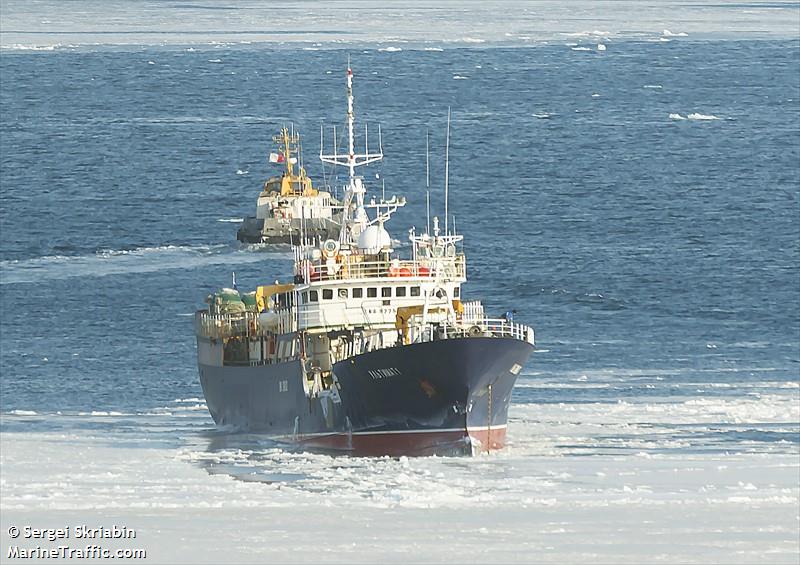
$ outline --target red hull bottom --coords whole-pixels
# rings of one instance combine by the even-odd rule
[[[350,434],[340,433],[298,437],[291,441],[306,448],[340,452],[360,456],[405,456],[458,455],[472,454],[504,448],[506,438],[506,426],[498,426],[490,428],[470,428],[466,430],[430,430],[378,432],[354,432]]]

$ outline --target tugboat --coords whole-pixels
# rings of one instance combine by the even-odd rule
[[[195,313],[199,374],[208,409],[218,426],[267,434],[274,439],[312,449],[373,456],[472,454],[505,446],[507,415],[515,379],[534,349],[534,329],[507,318],[487,319],[480,301],[463,299],[460,288],[467,278],[462,236],[434,217],[432,230],[409,230],[410,258],[396,256],[386,225],[394,211],[405,204],[404,198],[365,202],[366,187],[354,169],[382,158],[384,153],[357,153],[354,148],[353,73],[347,68],[347,118],[349,145],[347,154],[319,154],[323,161],[349,168],[340,237],[321,239],[303,232],[294,247],[294,276],[286,282],[260,286],[244,296],[229,288],[208,297],[209,307]]]
[[[298,159],[300,138],[298,134],[283,127],[279,135],[272,138],[278,146],[278,152],[270,154],[270,162],[285,164],[285,169],[282,175],[269,178],[265,183],[257,201],[256,216],[246,218],[237,232],[237,240],[246,243],[298,243],[302,231],[309,237],[337,238],[341,227],[341,204],[327,192],[315,189],[302,166],[297,165],[298,173],[294,169]]]

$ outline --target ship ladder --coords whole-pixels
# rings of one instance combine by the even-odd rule
[[[492,412],[492,384],[488,384],[488,395],[487,418],[487,445],[486,450],[489,451],[492,449],[491,434]]]

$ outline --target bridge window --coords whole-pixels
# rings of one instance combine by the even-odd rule
[[[405,297],[406,295],[406,287],[397,287],[395,290],[395,296],[398,297]]]
[[[310,302],[318,302],[318,291],[316,290],[313,290],[309,291]]]
[[[323,289],[322,292],[322,296],[323,300],[331,300],[333,297],[333,290],[331,289]]]
[[[410,288],[410,294],[412,297],[415,296],[420,296],[420,287],[418,286],[414,286]]]
[[[301,296],[301,303],[306,304],[304,303],[308,303],[308,292],[306,291],[307,292],[303,292]]]
[[[382,295],[382,297],[391,297],[392,293],[392,291],[391,287],[382,287],[381,291]]]
[[[360,288],[353,288],[352,291],[352,297],[355,298],[362,298],[363,294],[363,289],[359,287]]]
[[[375,287],[368,287],[367,290],[367,295],[369,298],[373,298],[377,297],[377,288]]]
[[[459,298],[460,294],[460,287],[454,287],[453,291],[453,295],[455,298]]]

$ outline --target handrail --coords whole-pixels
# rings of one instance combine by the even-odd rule
[[[407,260],[375,261],[365,261],[355,260],[350,256],[339,256],[330,261],[324,260],[317,262],[303,260],[299,262],[300,273],[305,283],[326,280],[345,280],[365,278],[398,278],[411,277],[434,278],[441,276],[448,278],[462,278],[466,276],[465,256],[460,254],[450,258]]]
[[[416,343],[444,339],[475,337],[507,337],[534,344],[535,336],[533,328],[502,318],[462,318],[457,325],[445,322],[435,323],[411,323],[408,330],[414,335],[412,342]],[[269,331],[259,322],[258,313],[247,311],[234,314],[212,314],[205,310],[199,310],[195,316],[195,327],[197,335],[208,338],[221,339],[236,337],[259,337],[268,335]],[[279,316],[274,325],[274,334],[284,334],[293,331],[293,318],[290,310],[286,309],[274,313]]]
[[[205,310],[199,310],[195,316],[195,332],[200,336],[217,339],[241,336],[259,335],[258,314],[253,312],[244,312],[232,314],[212,314]]]
[[[410,328],[413,332],[414,337],[413,342],[415,343],[446,339],[473,337],[511,338],[527,342],[533,345],[535,341],[534,328],[502,318],[484,318],[479,320],[465,320],[465,324],[455,325],[444,323],[411,324]]]

